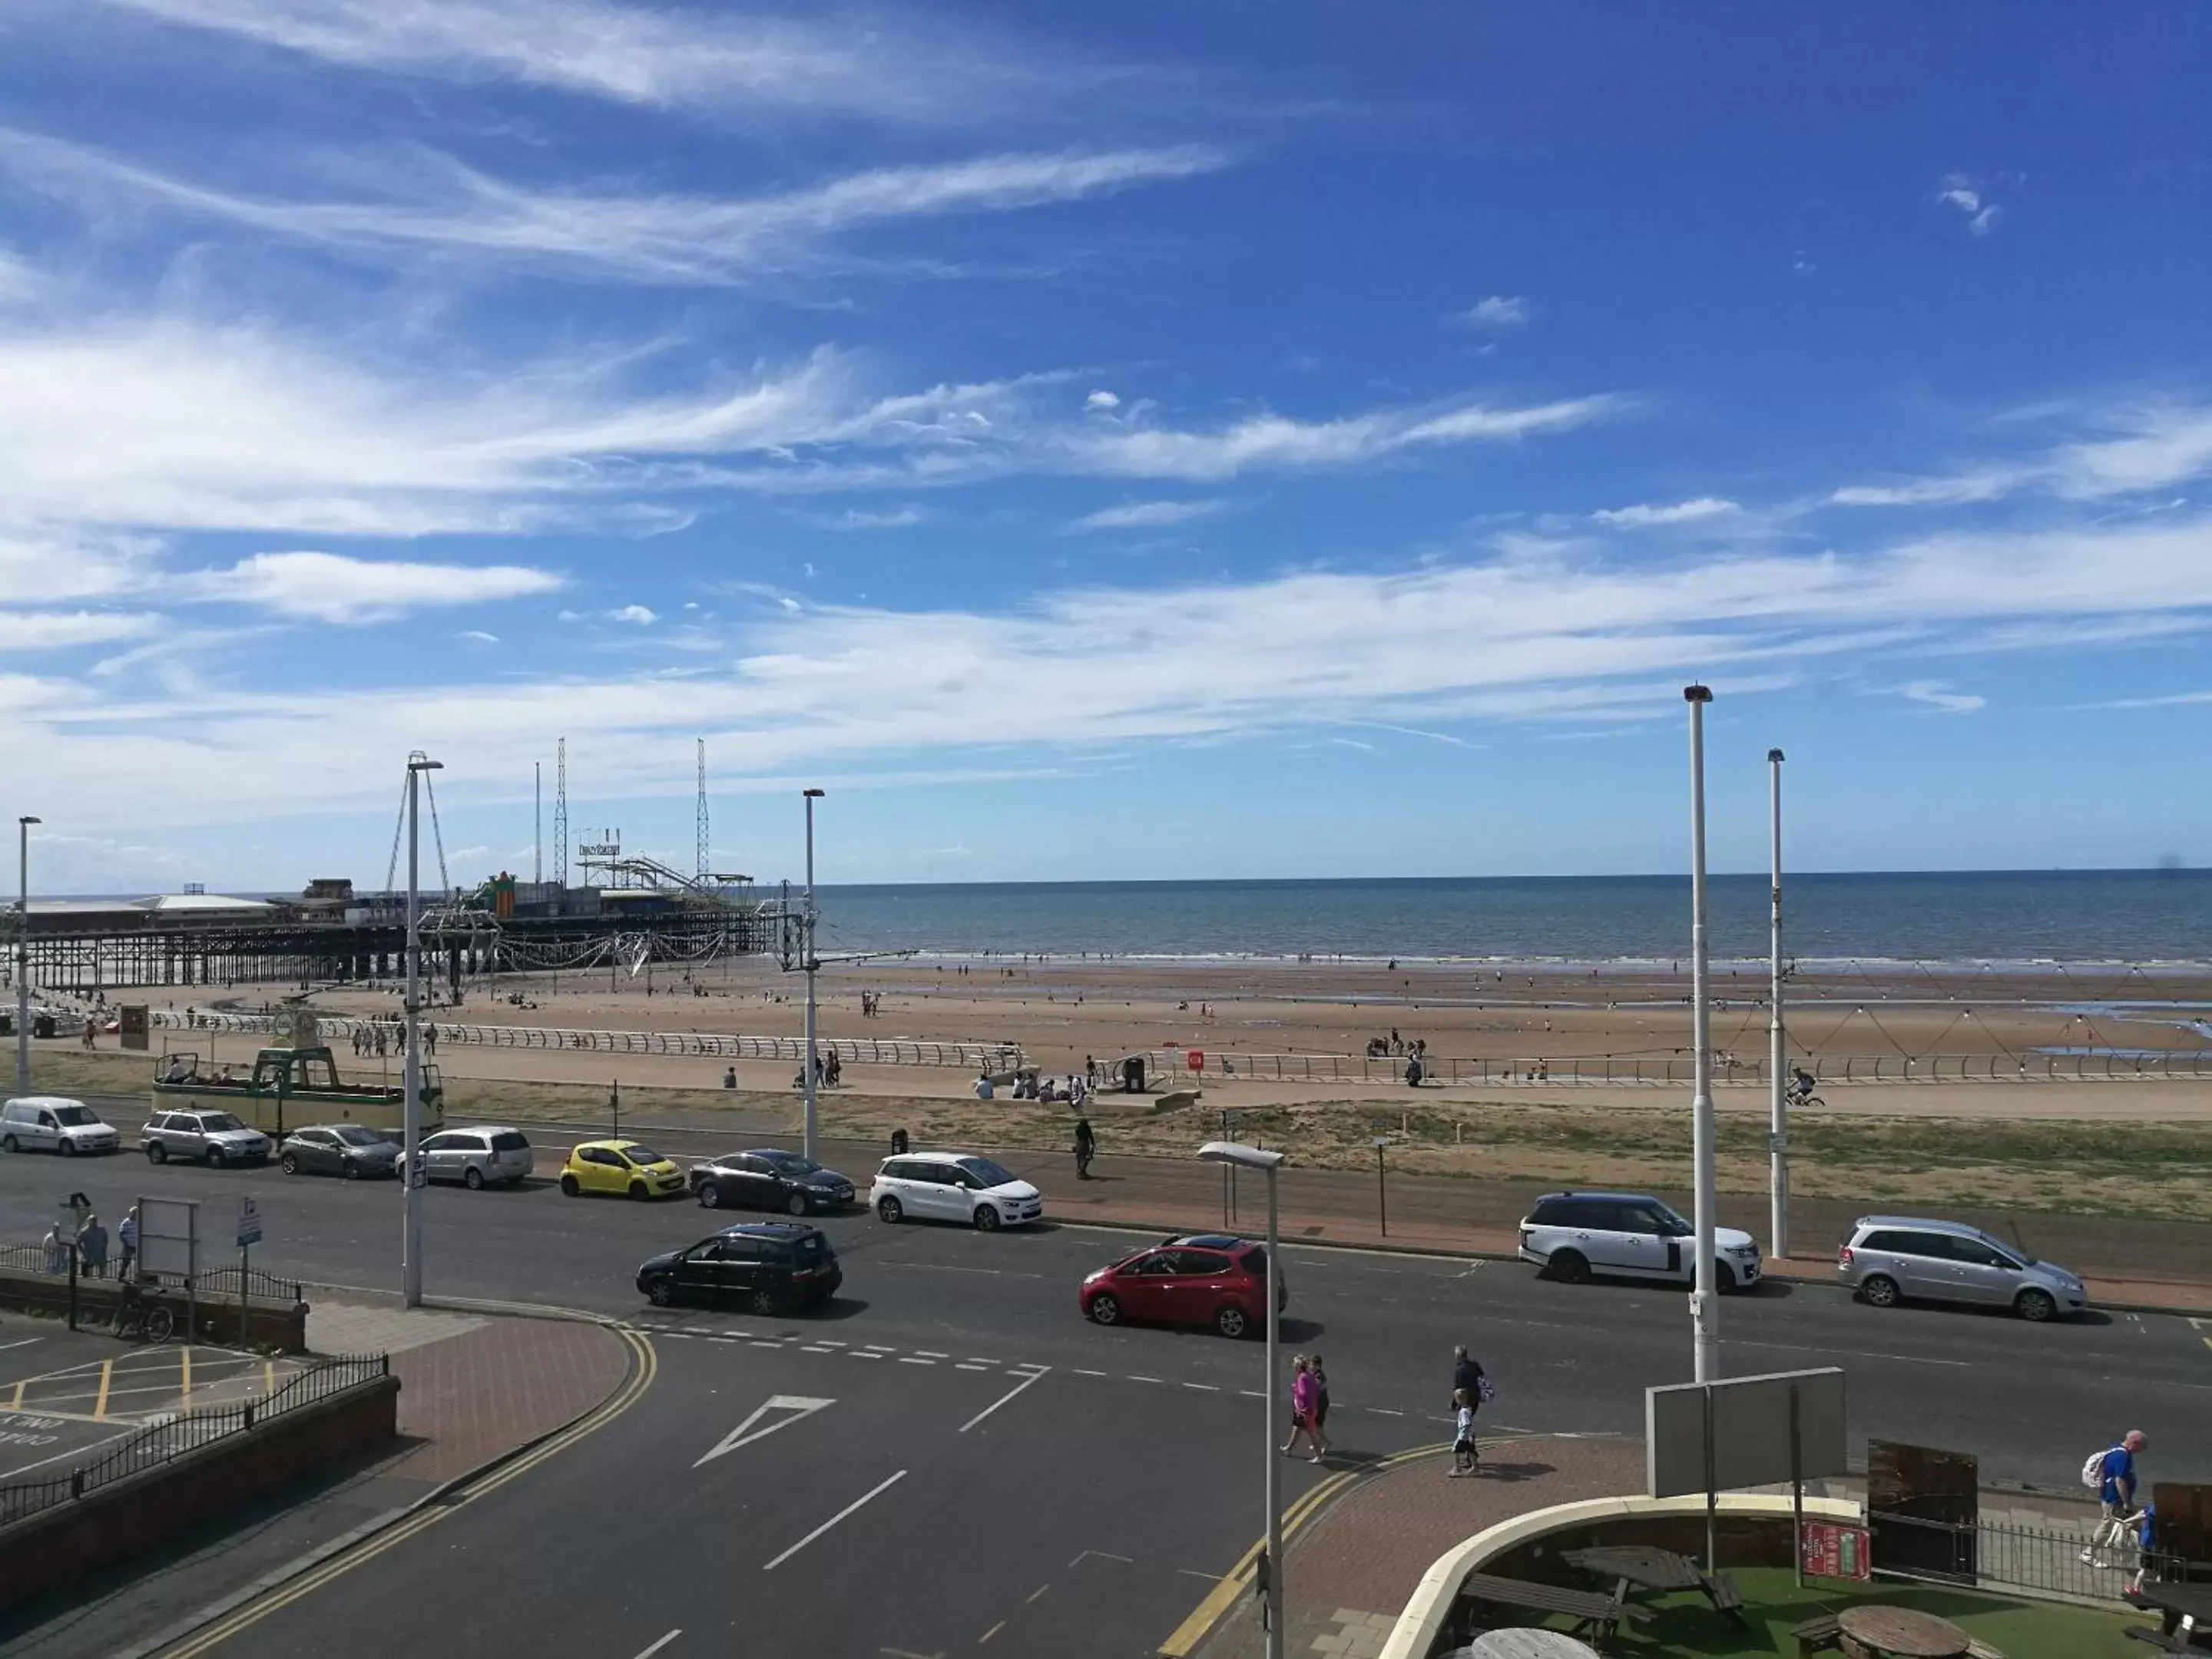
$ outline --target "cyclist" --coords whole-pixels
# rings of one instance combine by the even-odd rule
[[[1812,1096],[1814,1087],[1814,1080],[1811,1074],[1801,1066],[1795,1071],[1790,1095],[1794,1102],[1802,1103]]]

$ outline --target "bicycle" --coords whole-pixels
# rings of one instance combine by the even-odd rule
[[[175,1330],[176,1315],[159,1296],[149,1297],[134,1283],[126,1283],[114,1317],[113,1332],[118,1338],[133,1338],[158,1344],[167,1340]]]
[[[1786,1091],[1786,1103],[1793,1109],[1821,1109],[1825,1107],[1825,1101],[1809,1089],[1801,1089],[1794,1085]]]

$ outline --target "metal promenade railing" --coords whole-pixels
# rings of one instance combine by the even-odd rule
[[[0,1483],[0,1528],[87,1496],[112,1484],[155,1469],[200,1448],[253,1431],[257,1425],[389,1374],[386,1355],[331,1359],[301,1372],[265,1399],[208,1411],[185,1413],[150,1424],[99,1455],[52,1478]]]
[[[1983,1056],[1858,1055],[1815,1057],[1816,1086],[1856,1083],[2110,1081],[2212,1078],[2212,1048],[2154,1054]],[[1466,1058],[1431,1054],[1423,1059],[1425,1080],[1433,1084],[1501,1085],[1537,1084],[1683,1084],[1693,1080],[1693,1057],[1686,1052],[1674,1055]],[[1237,1079],[1389,1082],[1403,1079],[1409,1054],[1262,1054],[1168,1048],[1144,1053],[1149,1076],[1158,1084],[1179,1076],[1213,1080]],[[1716,1056],[1714,1076],[1721,1083],[1754,1084],[1767,1080],[1765,1060]],[[1194,1051],[1203,1055],[1200,1066],[1189,1064]]]
[[[434,1045],[463,1044],[512,1049],[750,1060],[802,1060],[805,1047],[802,1037],[693,1032],[647,1032],[527,1026],[502,1026],[441,1020],[424,1022]],[[817,1037],[817,1050],[825,1056],[834,1052],[842,1062],[1004,1070],[1020,1063],[1020,1050],[1010,1045],[884,1038]],[[202,1012],[187,1016],[162,1009],[151,1016],[157,1027],[249,1033],[270,1030],[270,1015]],[[326,1036],[349,1037],[356,1029],[395,1029],[390,1020],[374,1021],[336,1015],[318,1015],[318,1029]]]
[[[2117,1541],[2101,1542],[2094,1536],[2093,1511],[2078,1531],[2048,1529],[1981,1520],[1968,1524],[1875,1511],[1868,1517],[1875,1534],[1874,1568],[1881,1577],[2019,1590],[2044,1597],[2091,1602],[2119,1601],[2139,1571],[2148,1580],[2175,1582],[2212,1577],[2212,1565],[2138,1549],[2131,1529]]]

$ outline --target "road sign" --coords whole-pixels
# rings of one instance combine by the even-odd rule
[[[1804,1573],[1822,1577],[1863,1580],[1870,1578],[1869,1533],[1864,1528],[1808,1520],[1804,1524],[1801,1548],[1801,1568]]]
[[[198,1272],[197,1247],[199,1237],[197,1217],[198,1201],[141,1196],[136,1206],[140,1213],[138,1268],[142,1273],[189,1279]]]
[[[242,1249],[262,1241],[263,1235],[257,1201],[252,1196],[240,1198],[236,1238],[237,1246]]]
[[[774,1395],[694,1464],[695,1468],[750,1443],[758,1441],[836,1402],[833,1399]],[[772,1413],[782,1413],[759,1427],[756,1427]]]

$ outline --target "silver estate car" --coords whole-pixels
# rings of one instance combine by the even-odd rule
[[[1917,1218],[1871,1215],[1856,1220],[1838,1252],[1838,1279],[1874,1306],[1886,1308],[1908,1298],[2007,1306],[2031,1322],[2081,1313],[2087,1304],[2082,1281],[2063,1267],[2044,1262],[1966,1224]]]

